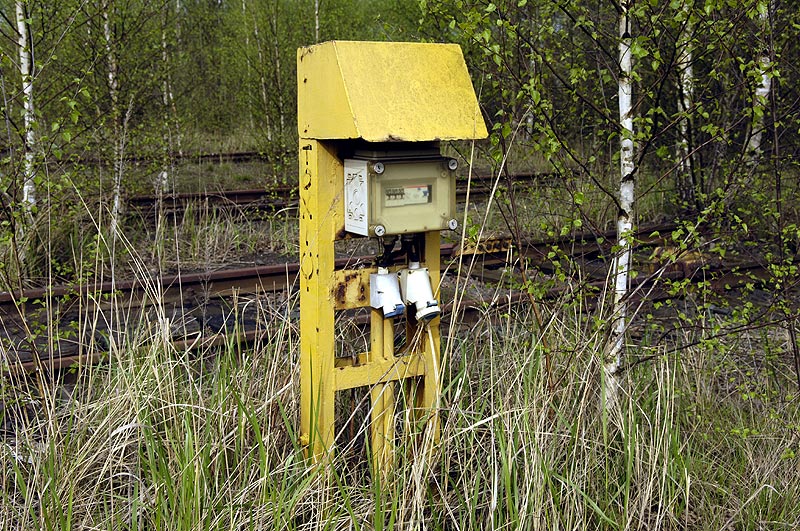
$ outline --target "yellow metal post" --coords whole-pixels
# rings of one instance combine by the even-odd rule
[[[443,371],[440,352],[440,317],[430,321],[420,344],[421,348],[419,354],[422,364],[425,368],[424,373],[420,378],[410,379],[405,382],[405,391],[409,405],[413,408],[412,415],[416,427],[427,431],[433,442],[438,442],[440,437],[440,421],[439,417],[441,382]],[[440,259],[440,235],[438,231],[431,231],[424,234],[425,247],[424,266],[428,268],[435,298],[442,299],[439,289],[441,264]],[[410,322],[407,329],[407,336],[412,337],[415,333],[419,333]]]
[[[394,437],[395,383],[391,382],[374,384],[370,391],[371,403],[371,450],[374,470],[389,470],[393,462]],[[394,336],[393,323],[391,319],[384,319],[381,311],[372,309],[371,314],[371,362],[377,361],[390,362],[394,360],[394,347],[393,342]]]
[[[335,315],[332,291],[334,279],[334,242],[337,229],[342,223],[341,207],[337,193],[341,186],[341,162],[329,145],[314,140],[300,139],[299,148],[300,180],[300,295],[301,317],[300,321],[301,375],[301,444],[308,446],[308,455],[317,461],[333,447],[335,423],[334,410],[335,388],[334,361],[334,321]]]
[[[420,400],[418,404],[422,409],[417,409],[417,416],[429,415],[428,420],[429,429],[434,441],[438,442],[440,429],[439,416],[442,369],[440,351],[440,318],[435,318],[429,325],[429,336],[425,338],[425,347],[422,354],[424,358],[424,364],[426,369],[423,392],[418,394]],[[432,285],[435,291],[434,295],[437,299],[441,298],[438,288],[440,283],[440,235],[437,231],[425,233],[425,254],[424,258],[426,267],[428,267]]]

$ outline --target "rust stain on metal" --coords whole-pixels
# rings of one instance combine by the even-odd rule
[[[456,256],[462,255],[466,256],[470,255],[489,254],[503,252],[507,252],[512,246],[512,240],[508,237],[499,237],[497,238],[489,238],[476,243],[470,242],[466,242],[458,248],[454,254]]]
[[[369,274],[375,272],[375,268],[369,268],[365,269],[336,271],[334,275],[334,284],[332,289],[335,306],[337,310],[350,309],[364,307],[369,305]]]

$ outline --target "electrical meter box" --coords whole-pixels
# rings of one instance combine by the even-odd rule
[[[344,158],[345,231],[364,236],[377,236],[451,229],[457,228],[456,214],[455,173],[457,166],[456,160],[440,156],[437,147],[427,151],[356,151],[351,158]]]

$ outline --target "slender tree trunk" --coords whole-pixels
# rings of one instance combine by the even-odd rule
[[[285,123],[284,108],[284,99],[282,87],[282,79],[280,53],[280,37],[278,25],[278,5],[276,2],[274,13],[272,19],[273,43],[273,48],[275,67],[275,91],[277,99],[279,126],[278,133],[279,139],[283,137]]]
[[[181,0],[175,0],[174,20],[175,22],[175,33],[174,37],[177,49],[181,49],[182,43],[182,30],[181,23],[183,15],[182,12],[183,8],[182,5]]]
[[[248,88],[248,95],[251,81],[253,77],[252,71],[253,67],[252,63],[248,57],[251,49],[251,39],[249,30],[247,28],[247,22],[248,18],[247,13],[247,0],[242,0],[241,4],[242,20],[241,27],[245,29],[243,30],[244,36],[244,49],[246,72],[246,85]],[[254,130],[256,126],[255,113],[257,110],[254,105],[248,105],[248,117],[250,124],[250,129]],[[254,24],[258,24],[255,21],[257,17],[253,16]]]
[[[630,271],[632,218],[633,214],[635,173],[634,158],[632,91],[631,73],[632,69],[629,4],[627,0],[621,3],[619,58],[620,56],[619,93],[620,138],[620,167],[621,173],[617,227],[619,249],[612,264],[612,272],[614,280],[614,309],[612,326],[605,358],[605,383],[604,404],[607,412],[618,410],[619,404],[619,372],[626,328],[628,283]]]
[[[169,12],[164,10],[162,18],[161,37],[161,66],[163,70],[162,81],[163,142],[163,153],[162,168],[155,183],[155,191],[160,203],[162,194],[170,189],[170,179],[174,171],[174,163],[173,154],[176,150],[175,144],[177,143],[177,149],[180,153],[181,138],[177,131],[176,122],[177,111],[175,105],[171,77],[171,66],[168,42]]]
[[[163,69],[162,90],[162,104],[164,128],[163,141],[163,145],[164,155],[161,170],[155,184],[155,190],[159,203],[162,195],[169,185],[169,177],[171,173],[171,156],[172,148],[171,143],[170,124],[171,120],[170,113],[170,104],[172,97],[169,75],[168,48],[167,41],[167,19],[166,15],[162,21],[161,42],[161,65]]]
[[[265,74],[266,66],[263,49],[260,37],[260,32],[258,22],[258,17],[253,16],[253,28],[254,38],[256,45],[258,63],[259,89],[260,94],[264,111],[263,114],[264,126],[266,130],[267,140],[272,142],[272,131],[271,120],[269,114],[269,103],[267,83]]]
[[[182,146],[182,130],[180,126],[180,122],[178,112],[173,93],[173,86],[171,80],[171,71],[168,67],[167,72],[167,84],[170,109],[172,113],[174,131],[174,142],[170,149],[176,150],[179,155],[183,155]],[[175,5],[175,28],[174,41],[177,48],[181,50],[181,29],[182,5],[180,0],[176,0]]]
[[[34,178],[34,153],[36,142],[36,137],[34,129],[35,119],[33,77],[33,58],[29,27],[24,1],[17,1],[15,5],[16,9],[16,19],[19,38],[18,42],[20,71],[22,80],[22,86],[25,136],[23,176],[23,195],[22,200],[24,208],[29,215],[36,202],[36,188]]]
[[[315,29],[315,33],[314,35],[315,43],[319,43],[320,39],[320,0],[314,0],[314,7]]]
[[[122,182],[125,169],[123,156],[125,143],[119,104],[118,65],[115,52],[109,11],[113,8],[108,2],[103,9],[103,28],[107,58],[109,95],[111,102],[111,115],[113,130],[113,182],[111,224],[111,233],[112,241],[116,241],[118,234],[118,229],[122,212]]]
[[[154,243],[151,256],[155,264],[160,268],[162,263],[163,249],[164,218],[163,213],[163,194],[169,189],[170,179],[173,174],[173,151],[171,113],[171,108],[173,104],[173,99],[170,76],[168,42],[169,17],[167,10],[162,14],[161,27],[161,67],[163,72],[162,77],[162,110],[163,114],[162,155],[161,168],[154,182],[154,188],[157,205]]]
[[[772,78],[770,71],[770,63],[769,46],[763,46],[758,60],[760,77],[760,82],[756,87],[752,107],[751,133],[749,137],[746,152],[747,161],[752,167],[758,163],[762,150],[761,144],[765,125],[765,118],[769,94],[771,90]],[[772,0],[764,0],[759,7],[764,6],[760,11],[759,19],[761,26],[762,32],[765,36],[769,30],[770,18],[773,6]]]
[[[681,201],[687,206],[695,206],[696,185],[693,175],[691,148],[690,121],[689,115],[693,102],[694,85],[693,72],[693,53],[692,49],[693,29],[689,4],[684,4],[683,9],[687,18],[678,43],[679,51],[678,65],[680,87],[678,101],[678,108],[683,115],[679,123],[680,136],[678,153],[679,161],[678,170],[679,174],[677,182]]]

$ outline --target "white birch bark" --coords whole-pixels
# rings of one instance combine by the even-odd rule
[[[770,65],[769,46],[763,46],[758,59],[760,78],[760,82],[756,87],[752,107],[751,133],[749,137],[746,152],[747,162],[751,165],[757,164],[761,154],[761,146],[765,121],[766,109],[769,95],[771,90],[772,78],[769,71]],[[759,3],[759,19],[763,34],[767,34],[770,14],[772,10],[772,0],[765,0]]]
[[[272,141],[272,128],[269,113],[269,102],[266,76],[265,75],[266,67],[257,16],[253,16],[253,33],[256,44],[257,58],[257,69],[259,80],[259,90],[263,107],[263,116],[264,124],[268,141]]]
[[[694,202],[694,185],[691,175],[691,157],[689,131],[689,112],[693,104],[694,83],[693,74],[693,52],[692,48],[693,26],[689,5],[684,3],[683,9],[686,17],[686,22],[681,34],[679,42],[679,55],[678,60],[680,91],[678,98],[678,109],[684,114],[679,123],[680,136],[678,153],[679,161],[678,169],[679,173],[678,183],[680,196],[684,202]]]
[[[162,140],[162,153],[161,169],[153,182],[156,199],[155,234],[151,257],[154,263],[160,270],[161,263],[164,226],[163,213],[163,194],[168,188],[173,167],[172,162],[172,153],[170,104],[172,97],[169,70],[169,61],[167,29],[168,25],[168,11],[163,11],[161,25],[161,65],[162,70],[161,95],[163,127]]]
[[[111,224],[110,228],[112,241],[116,241],[122,208],[122,183],[124,171],[124,163],[123,156],[125,143],[121,123],[121,115],[119,105],[118,67],[114,46],[109,12],[111,7],[107,2],[103,9],[103,29],[107,59],[109,94],[111,102],[111,111],[113,126],[113,182]]]
[[[162,86],[162,103],[164,127],[164,131],[163,142],[165,151],[164,156],[163,166],[155,183],[156,191],[156,195],[160,198],[163,193],[169,189],[169,177],[173,174],[172,154],[174,150],[172,128],[171,111],[175,106],[171,80],[167,30],[169,18],[165,10],[162,22],[161,39],[161,65],[163,69]]]
[[[171,167],[169,162],[171,158],[170,125],[170,117],[169,108],[171,96],[168,68],[168,52],[166,28],[165,21],[162,25],[161,37],[162,65],[164,72],[162,83],[162,103],[164,126],[164,146],[165,154],[162,168],[155,183],[155,191],[160,203],[161,196],[168,186]]]
[[[243,29],[244,37],[243,55],[245,56],[246,76],[247,84],[248,88],[253,77],[252,73],[253,67],[251,60],[249,59],[249,55],[251,48],[251,39],[247,24],[248,17],[246,0],[242,0],[241,5],[242,21],[241,25]],[[251,130],[254,130],[256,125],[255,114],[257,111],[252,104],[248,108],[248,116]],[[257,17],[253,16],[251,18],[255,21]]]
[[[25,209],[28,214],[36,203],[36,189],[34,179],[34,154],[36,139],[34,128],[35,122],[35,117],[33,79],[34,81],[32,54],[29,27],[23,1],[15,2],[17,29],[20,38],[18,42],[20,71],[22,80],[25,136],[23,176],[23,196],[22,201]]]
[[[277,99],[279,126],[278,135],[280,139],[283,135],[285,125],[284,106],[284,99],[282,87],[281,62],[280,57],[280,37],[278,25],[278,5],[276,2],[272,19],[273,43],[273,48],[275,67],[275,92]]]
[[[315,30],[315,43],[319,43],[320,39],[320,0],[315,0],[314,5]]]
[[[619,372],[626,328],[628,283],[630,273],[632,220],[634,201],[634,149],[633,132],[631,36],[629,32],[628,1],[621,3],[619,56],[620,62],[619,87],[618,91],[621,141],[620,150],[620,167],[621,173],[617,227],[619,249],[612,264],[612,274],[614,281],[614,296],[613,319],[609,342],[606,352],[604,370],[605,374],[604,403],[607,413],[619,410]]]
[[[176,151],[179,155],[183,155],[182,146],[182,131],[178,117],[178,112],[173,93],[173,86],[171,82],[171,72],[169,68],[167,70],[167,84],[170,109],[172,113],[174,131],[174,140],[171,144],[171,150]],[[176,0],[175,5],[175,32],[174,37],[176,45],[180,50],[181,44],[181,29],[182,5],[180,0]]]
[[[182,9],[183,9],[182,5],[181,0],[175,0],[175,13],[174,11],[175,18],[175,26],[176,30],[175,34],[175,38],[178,45],[180,48],[181,40],[181,31]]]

